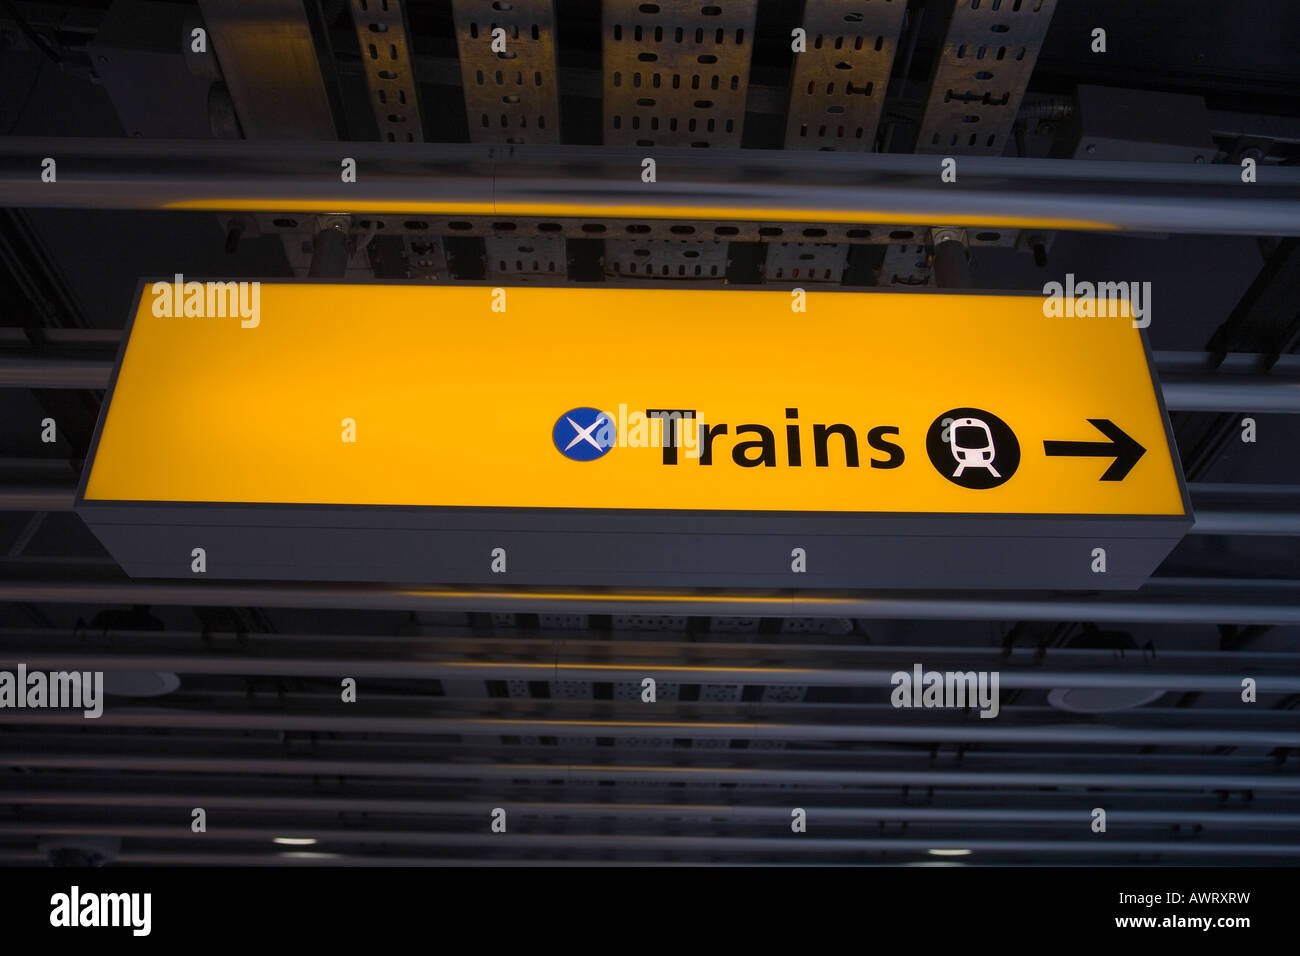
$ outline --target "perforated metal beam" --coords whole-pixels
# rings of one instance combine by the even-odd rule
[[[806,3],[801,25],[806,32],[806,50],[795,54],[785,140],[785,149],[872,151],[907,5],[905,0],[818,0]]]
[[[935,70],[917,138],[916,152],[969,155],[1002,155],[1056,7],[1056,0],[956,0]]]
[[[801,25],[805,32],[806,49],[795,54],[787,120],[785,149],[872,152],[907,6],[906,0],[824,0],[805,4]],[[848,247],[841,243],[767,242],[764,278],[768,283],[840,284],[848,260]],[[881,239],[892,230],[878,230]]]
[[[1000,156],[1004,151],[1055,8],[1056,0],[955,0],[942,47],[935,61],[927,103],[920,122],[915,147],[917,153],[963,156],[982,155]],[[906,286],[935,285],[929,243],[911,243],[890,247],[882,264],[879,283]],[[964,247],[949,246],[948,255],[964,254]],[[957,226],[956,222],[935,221],[934,227]]]
[[[608,145],[726,147],[740,146],[756,13],[756,0],[718,0],[709,4],[694,0],[661,0],[650,5],[636,0],[602,0],[605,140]]]
[[[509,4],[484,0],[452,0],[467,116],[471,142],[500,144],[557,143],[560,137],[554,11],[552,0],[515,0]],[[553,279],[567,276],[567,247],[561,235],[527,237],[523,241],[494,229],[484,239],[485,276],[491,281]],[[439,234],[448,235],[445,225]]]
[[[651,5],[634,0],[602,0],[605,144],[651,148],[674,147],[737,147],[741,143],[757,0],[723,0],[709,5],[693,0],[666,0]],[[633,239],[608,237],[605,244],[605,272],[611,278],[721,279],[728,267],[728,242],[645,237]],[[647,192],[658,188],[658,182],[643,184]],[[636,176],[641,168],[629,166],[628,175]]]
[[[453,0],[452,7],[456,29],[462,78],[471,141],[475,143],[542,144],[559,142],[559,109],[554,28],[553,0],[513,0],[509,4],[484,0]]]
[[[419,104],[418,85],[414,73],[402,0],[350,0],[351,12],[364,65],[371,101],[381,139],[391,142],[420,142],[424,140]]]

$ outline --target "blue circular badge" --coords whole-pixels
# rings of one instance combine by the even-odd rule
[[[557,419],[553,429],[553,440],[557,449],[566,457],[576,461],[591,461],[601,458],[615,445],[617,425],[605,412],[589,407],[580,407],[567,411]]]

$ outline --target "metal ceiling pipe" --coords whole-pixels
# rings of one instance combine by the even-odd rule
[[[0,791],[0,802],[8,805],[148,807],[214,807],[276,812],[413,814],[481,817],[483,806],[482,800],[401,799],[384,797],[285,796],[264,792],[234,795],[214,794],[201,788],[182,793],[122,792],[95,790],[63,791],[14,790]],[[725,819],[728,823],[789,821],[789,807],[767,805],[670,803],[628,805],[616,802],[524,801],[510,799],[511,811],[534,819],[547,817],[656,819],[667,816],[676,818]],[[1010,822],[1022,824],[1078,823],[1078,809],[999,809],[973,808],[823,806],[802,799],[801,804],[820,821],[859,822],[893,821],[906,822]],[[1204,812],[1116,809],[1109,819],[1116,824],[1192,824],[1200,826],[1300,827],[1300,813],[1215,810]]]
[[[26,511],[63,512],[73,510],[75,499],[75,488],[71,487],[42,488],[38,487],[26,488],[11,487],[0,489],[0,511]]]
[[[1150,727],[1115,727],[1090,724],[998,726],[996,720],[971,719],[969,723],[866,724],[786,723],[753,721],[713,722],[698,720],[635,720],[551,718],[353,716],[267,712],[182,711],[174,708],[108,707],[96,721],[96,726],[183,729],[226,729],[438,735],[589,735],[618,738],[644,737],[770,740],[865,741],[932,744],[936,741],[959,743],[1146,745],[1152,746],[1300,748],[1300,730],[1215,730],[1204,727],[1171,729]],[[49,711],[15,710],[4,715],[1,726],[84,726],[86,720],[80,711]]]
[[[847,752],[805,748],[795,745],[772,751],[748,749],[733,756],[718,756],[715,750],[675,750],[670,756],[672,767],[722,771],[728,767],[803,771],[885,769],[899,771],[1026,772],[1044,773],[1066,771],[1079,777],[1097,773],[1126,773],[1161,776],[1213,772],[1219,775],[1274,775],[1282,769],[1269,757],[1213,753],[1172,753],[1082,752],[1077,748],[1014,750],[967,749],[958,756],[954,748],[932,755],[932,747],[901,749],[892,745],[856,746]],[[318,740],[310,754],[311,759],[391,766],[413,763],[451,766],[468,761],[506,762],[513,759],[537,757],[537,751],[524,744],[477,740],[433,745],[418,739],[400,738],[377,741]],[[296,761],[274,734],[252,739],[237,731],[178,736],[168,733],[143,736],[130,731],[95,733],[95,757],[112,756],[140,759],[173,755],[177,739],[185,739],[185,756],[196,759],[259,758]],[[39,754],[75,758],[87,744],[83,733],[9,729],[3,737],[9,754]],[[564,765],[593,765],[609,760],[609,749],[585,745],[563,749]],[[162,765],[154,779],[176,779],[188,793],[187,770]],[[965,798],[958,790],[946,795],[947,802]],[[529,785],[539,792],[546,792],[545,780]],[[573,787],[587,786],[599,796],[599,785],[588,782]],[[71,786],[72,777],[60,774],[59,783]],[[1141,800],[1140,790],[1130,795]]]
[[[306,866],[349,867],[473,867],[591,867],[592,861],[583,859],[572,860],[479,858],[427,857],[406,855],[382,857],[321,852],[295,851],[288,847],[277,847],[264,852],[192,852],[172,851],[118,852],[113,859],[116,866],[288,866],[299,868]],[[614,861],[600,860],[601,867],[637,867],[734,866],[734,864],[709,862],[687,863],[651,861]],[[17,847],[5,850],[5,861],[16,865],[49,866],[48,855]]]
[[[1189,534],[1257,536],[1300,536],[1300,513],[1255,512],[1195,510],[1195,525],[1190,529]]]
[[[432,718],[476,721],[536,719],[549,726],[557,723],[661,726],[652,720],[642,720],[646,709],[638,703],[554,698],[524,699],[447,696],[431,702],[428,694],[401,694],[390,689],[380,690],[369,699],[362,721],[396,721],[418,733],[421,722]],[[1190,708],[1151,705],[1119,712],[1105,713],[1106,727],[1137,728],[1166,725],[1190,731],[1207,725],[1226,732],[1241,729],[1283,731],[1295,722],[1281,711],[1269,708]],[[888,721],[897,718],[896,709],[884,702],[891,685],[887,680],[872,686],[880,691],[878,703],[754,702],[744,713],[746,725],[754,727],[831,728]],[[276,708],[261,708],[253,721],[270,721],[282,714],[289,720],[333,719],[338,695],[326,690],[284,692],[276,696]],[[207,688],[196,692],[181,691],[161,704],[197,710],[223,718],[233,713],[243,714],[248,700],[248,691]],[[1000,707],[998,727],[1053,727],[1062,721],[1061,710],[1049,705],[1009,703]],[[708,728],[728,724],[735,715],[734,702],[688,701],[676,705],[672,717]],[[912,715],[914,724],[932,729],[968,723],[973,714],[965,710],[939,708]],[[131,715],[120,725],[100,720],[101,725],[131,727],[136,720],[147,721],[159,711],[151,705],[136,707],[126,704]],[[12,717],[14,724],[66,723],[61,718]],[[232,724],[227,730],[244,729]],[[670,721],[668,728],[681,729]]]
[[[316,830],[325,842],[373,844],[377,842],[395,846],[473,846],[581,849],[643,849],[654,852],[668,849],[722,851],[801,852],[898,851],[925,853],[935,845],[935,839],[890,838],[804,837],[794,840],[783,837],[693,836],[646,834],[619,835],[586,833],[560,834],[404,831],[376,827],[367,829],[344,828]],[[1201,855],[1300,857],[1300,844],[1258,843],[1241,841],[1216,843],[1204,839],[1190,840],[1037,840],[1029,838],[961,840],[961,846],[976,851],[1013,851],[1075,853],[1085,855],[1112,855],[1118,853],[1156,853],[1180,856]],[[179,840],[175,826],[38,821],[0,822],[0,835],[99,835],[136,839]],[[284,834],[286,827],[226,826],[214,829],[208,841],[245,841],[267,843]]]
[[[546,726],[643,726],[654,733],[699,727],[711,734],[731,725],[736,714],[731,702],[693,701],[679,703],[666,723],[644,719],[645,709],[641,704],[606,700],[514,699],[449,696],[432,701],[427,694],[406,694],[380,689],[372,694],[358,725],[391,727],[419,735],[429,719],[475,722],[535,720]],[[337,695],[328,691],[285,691],[276,696],[275,707],[261,707],[249,715],[247,690],[206,689],[180,692],[154,704],[150,702],[115,702],[113,719],[98,718],[96,727],[115,728],[149,725],[173,707],[198,715],[183,718],[197,729],[214,722],[231,731],[266,726],[275,731],[282,723],[331,725],[336,718]],[[755,702],[745,710],[743,724],[760,733],[772,728],[796,736],[804,729],[836,735],[846,727],[887,723],[897,717],[897,710],[885,702],[891,685],[887,679],[868,685],[879,691],[877,703]],[[1189,732],[1207,726],[1221,731],[1284,732],[1295,722],[1276,709],[1182,707],[1152,705],[1104,715],[1107,728],[1142,730],[1169,725]],[[1058,707],[1009,702],[998,709],[998,728],[1052,728],[1063,720]],[[969,723],[978,705],[971,701],[968,709],[927,709],[911,716],[912,724],[931,730],[968,725],[982,728],[988,722]],[[55,724],[67,727],[66,715],[42,717],[32,713],[0,718],[0,722],[31,726]],[[1260,676],[1261,687],[1274,689],[1267,677]],[[246,716],[249,726],[239,723]],[[8,658],[0,666],[11,666]]]
[[[114,363],[110,361],[54,359],[35,357],[0,357],[0,387],[25,388],[107,389]]]
[[[692,632],[670,626],[658,631],[590,631],[580,626],[541,629],[507,628],[488,635],[465,624],[424,627],[419,633],[391,634],[352,631],[339,633],[246,631],[248,659],[299,661],[327,659],[362,662],[460,664],[495,667],[498,661],[550,668],[556,659],[568,659],[574,666],[589,662],[612,678],[621,664],[635,668],[659,663],[686,671],[715,667],[732,674],[736,665],[755,672],[744,679],[789,668],[788,678],[811,670],[891,669],[913,663],[917,647],[906,644],[852,644],[790,643],[791,635],[758,635],[754,632]],[[1041,652],[1033,645],[1010,646],[926,647],[926,663],[938,669],[1020,668],[1040,673],[1082,674],[1155,671],[1152,657],[1105,648],[1055,647]],[[206,653],[212,633],[185,629],[154,630],[41,627],[0,627],[0,648],[29,648],[44,654],[96,654],[110,646],[97,640],[110,638],[113,655],[173,655],[188,644]],[[1300,663],[1300,651],[1227,651],[1209,643],[1196,649],[1159,648],[1160,679],[1221,677],[1226,666],[1247,662],[1262,673],[1284,672]],[[184,660],[206,660],[205,655]]]
[[[1015,795],[1015,807],[1055,810],[1075,808],[1070,794],[1081,788],[1105,789],[1112,800],[1130,810],[1178,811],[1206,816],[1232,806],[1254,813],[1293,811],[1300,785],[1272,787],[1262,791],[1244,787],[1198,787],[1196,772],[1180,775],[1146,773],[1145,787],[1108,785],[1105,780],[1126,770],[1064,771],[1055,766],[1032,770],[1039,780],[1062,778],[1066,790],[1046,795],[1032,784],[1008,782],[966,784],[966,776],[950,776],[940,785],[917,784],[934,793],[925,806],[968,809],[1007,804],[1002,798]],[[579,767],[580,776],[570,776],[569,765],[523,766],[518,774],[508,775],[491,769],[481,777],[474,772],[475,761],[431,766],[459,767],[459,772],[434,775],[415,774],[419,781],[395,779],[402,774],[376,769],[368,763],[357,775],[347,774],[350,798],[477,800],[507,798],[516,801],[549,802],[558,797],[591,804],[607,802],[614,777]],[[770,799],[770,781],[734,777],[734,769],[683,764],[645,768],[645,772],[617,775],[618,795],[628,803],[648,805],[663,803],[705,805],[718,799],[718,785],[727,785],[727,799],[738,804],[764,804]],[[819,769],[774,765],[759,772],[794,773],[789,782],[778,786],[797,786],[804,799],[819,803],[849,802],[859,807],[906,808],[915,804],[907,798],[913,785],[818,779]],[[65,768],[49,774],[42,767],[25,777],[21,793],[55,785],[63,792],[91,792],[104,787],[101,770],[73,767],[73,778]],[[305,787],[301,797],[315,797],[308,769],[269,770],[276,795],[286,797]],[[170,774],[166,778],[177,781],[171,792],[213,794],[206,774]],[[437,795],[392,793],[393,787],[405,791],[416,783],[439,787]],[[1211,766],[1214,779],[1246,779],[1248,774]],[[1011,771],[983,771],[983,778],[1005,780]],[[1254,794],[1248,803],[1227,799],[1227,794]],[[65,786],[66,779],[85,779],[78,787]],[[125,786],[119,793],[136,792]]]
[[[1199,623],[1300,625],[1300,594],[1292,581],[1288,589],[1266,589],[1269,601],[1249,599],[1250,582],[1219,582],[1219,588],[1208,589],[1203,582],[1189,583],[1180,590],[1151,592],[1151,583],[1138,592],[1109,592],[1100,596],[1063,597],[1051,594],[959,593],[940,595],[927,593],[813,592],[653,592],[587,588],[498,590],[489,588],[419,587],[332,584],[328,585],[204,584],[183,582],[0,579],[0,601],[37,603],[321,608],[358,610],[491,611],[603,614],[614,608],[625,614],[832,617],[909,620],[1080,620],[1125,623]]]
[[[1293,414],[1300,411],[1300,380],[1272,379],[1263,376],[1245,380],[1237,380],[1233,377],[1209,373],[1195,377],[1183,377],[1161,376],[1160,385],[1167,409],[1178,411],[1242,412],[1258,414],[1273,413]]]
[[[696,683],[742,683],[762,686],[795,684],[813,686],[890,687],[893,673],[911,668],[911,659],[924,658],[927,670],[946,670],[929,649],[914,649],[906,659],[901,652],[896,667],[875,669],[804,666],[769,666],[755,667],[684,665],[663,659],[608,665],[584,661],[559,646],[551,663],[529,663],[511,659],[485,661],[429,660],[437,644],[411,655],[358,658],[319,653],[295,658],[240,654],[136,653],[121,645],[121,637],[115,631],[112,651],[50,651],[35,643],[17,648],[0,643],[0,668],[23,662],[30,670],[165,671],[189,674],[260,676],[335,677],[340,674],[375,679],[472,679],[489,673],[494,680],[627,681],[646,675],[661,681]],[[993,662],[1003,689],[1103,688],[1108,689],[1157,689],[1169,692],[1240,692],[1240,677],[1230,673],[1178,673],[1165,668],[1155,672],[1147,667],[1090,671],[1049,668],[1020,669],[1025,665]],[[1300,673],[1283,674],[1237,660],[1237,669],[1245,668],[1272,693],[1300,693]],[[944,654],[948,668],[975,669],[975,661],[952,664],[960,655]],[[755,653],[771,654],[770,648],[750,646]]]
[[[1179,373],[1194,376],[1212,372],[1223,374],[1270,374],[1278,376],[1300,376],[1300,354],[1267,355],[1262,353],[1232,352],[1221,355],[1215,353],[1186,350],[1156,350],[1151,353],[1155,364],[1161,376],[1172,377]]]
[[[595,860],[590,857],[525,859],[497,856],[468,858],[452,856],[433,857],[417,855],[371,856],[333,853],[281,852],[277,849],[267,852],[215,852],[166,850],[144,851],[123,851],[116,854],[115,864],[121,866],[157,866],[172,867],[185,865],[242,867],[257,866],[282,866],[300,868],[306,866],[337,867],[458,867],[526,868],[591,867],[597,863],[604,868],[626,868],[735,867],[735,862],[704,859],[683,861],[639,860]],[[49,865],[45,856],[29,850],[15,848],[6,852],[6,860],[36,866]],[[946,862],[934,864],[932,856],[921,861],[903,864],[916,866],[939,865],[963,865]],[[1182,861],[1190,864],[1197,861],[1193,856]]]
[[[515,662],[533,661],[549,667],[557,652],[610,665],[659,659],[674,666],[738,664],[757,667],[780,659],[830,662],[840,666],[891,666],[903,660],[910,665],[915,645],[815,643],[827,635],[809,634],[809,643],[793,641],[800,635],[731,631],[693,632],[669,622],[660,630],[590,630],[582,626],[533,629],[509,626],[488,634],[465,624],[426,625],[417,631],[391,634],[352,630],[335,634],[315,631],[244,631],[259,654],[293,660],[331,656],[364,660],[484,660],[498,654]],[[114,652],[171,654],[188,641],[199,647],[213,632],[181,629],[141,630],[127,626],[96,629],[52,627],[0,627],[0,646],[30,645],[52,653],[94,651],[107,647],[92,640],[111,637]],[[999,646],[932,647],[926,661],[973,666],[979,664],[1041,668],[1048,663],[1072,673],[1109,671],[1121,666],[1147,668],[1151,659],[1106,648],[1052,647],[1048,658],[1033,645]],[[1300,649],[1257,652],[1224,651],[1208,643],[1203,648],[1160,648],[1160,664],[1169,674],[1219,674],[1225,664],[1249,659],[1253,666],[1272,668],[1300,662]]]
[[[245,631],[249,653],[289,661],[325,659],[389,662],[430,661],[438,663],[479,662],[477,666],[496,667],[493,657],[550,668],[557,657],[596,662],[611,672],[621,663],[640,667],[654,661],[687,670],[696,665],[774,670],[783,662],[789,667],[884,668],[912,664],[917,647],[907,644],[838,644],[790,642],[796,635],[760,635],[755,632],[693,632],[669,624],[657,631],[589,630],[581,626],[537,629],[507,627],[488,635],[465,624],[428,625],[417,633]],[[996,666],[1078,674],[1152,670],[1154,658],[1108,648],[1056,647],[1040,650],[1033,645],[1002,646],[927,647],[926,661],[941,670]],[[0,647],[30,647],[44,653],[96,653],[110,645],[96,641],[110,639],[114,654],[173,654],[188,642],[204,652],[213,632],[180,629],[140,630],[124,627],[71,629],[52,627],[0,627]],[[1201,648],[1159,648],[1160,673],[1174,680],[1184,677],[1221,676],[1225,666],[1246,662],[1263,672],[1275,673],[1300,663],[1300,650],[1228,651],[1208,643]]]
[[[962,788],[981,787],[1034,789],[1052,787],[1214,791],[1300,791],[1300,774],[1042,772],[939,770],[907,771],[794,769],[782,766],[767,768],[657,765],[644,761],[633,767],[602,764],[498,762],[432,762],[425,760],[326,759],[279,755],[272,757],[195,757],[167,754],[140,756],[92,752],[64,753],[0,751],[0,765],[38,769],[76,768],[101,770],[234,775],[249,774],[473,780],[653,778],[656,783],[732,783],[746,786],[777,785]]]
[[[992,227],[1286,236],[1300,234],[1300,169],[1260,166],[1257,182],[1244,187],[1236,166],[962,156],[958,185],[940,182],[940,156],[804,151],[655,149],[656,182],[641,181],[644,148],[230,141],[184,141],[8,137],[0,158],[0,205],[26,207],[369,213],[667,219],[933,224]],[[345,157],[357,160],[357,182],[342,182],[339,164]],[[57,181],[42,182],[44,160],[57,160]]]

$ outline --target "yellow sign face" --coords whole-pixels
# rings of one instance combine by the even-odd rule
[[[521,508],[969,514],[1185,515],[1184,498],[1140,333],[1122,307],[1114,317],[1049,316],[1039,296],[612,288],[273,283],[231,285],[161,282],[144,286],[86,482],[84,500]]]

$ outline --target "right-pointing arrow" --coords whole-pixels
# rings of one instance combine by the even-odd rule
[[[1113,457],[1114,460],[1101,477],[1102,481],[1122,481],[1147,450],[1108,419],[1088,419],[1090,423],[1111,440],[1106,442],[1062,441],[1043,441],[1046,456],[1083,457]]]

